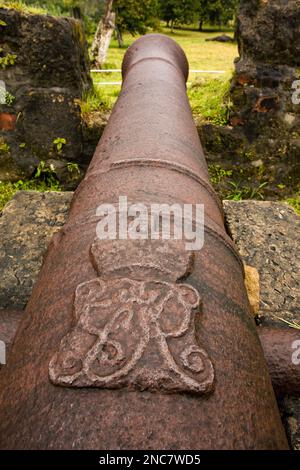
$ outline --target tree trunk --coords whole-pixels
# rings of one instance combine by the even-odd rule
[[[96,67],[101,68],[105,62],[112,35],[115,28],[115,14],[112,10],[113,4],[113,0],[107,0],[106,5],[105,12],[98,25],[93,42],[91,51],[93,59],[93,63]]]
[[[79,6],[75,6],[73,7],[72,8],[72,13],[73,17],[79,20],[82,20],[82,16],[81,9]]]
[[[234,26],[234,39],[237,43],[238,39],[238,22],[237,17],[235,17]]]
[[[118,43],[119,48],[122,48],[124,45],[124,43],[121,30],[120,29],[116,27],[116,31]]]
[[[203,30],[203,21],[201,18],[199,21],[199,31],[202,32]]]
[[[222,29],[222,19],[220,13],[218,15],[218,25],[220,32]]]

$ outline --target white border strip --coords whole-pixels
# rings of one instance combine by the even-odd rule
[[[227,71],[219,70],[191,70],[188,72],[193,73],[199,73],[218,74],[225,74],[226,72]],[[93,69],[89,72],[94,73],[121,73],[121,69]]]

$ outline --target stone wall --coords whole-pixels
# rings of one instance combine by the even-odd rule
[[[1,82],[0,127],[0,181],[14,181],[31,177],[41,161],[51,163],[66,180],[67,162],[83,163],[83,143],[80,106],[78,100],[91,85],[86,44],[81,21],[69,18],[57,18],[47,15],[34,15],[0,8],[0,78]],[[63,139],[61,148],[55,143],[56,139]],[[6,93],[2,92],[5,84]]]
[[[300,36],[299,32],[300,14],[300,0],[241,0],[238,22],[238,42],[240,55],[235,64],[235,72],[231,89],[231,99],[232,103],[229,128],[207,125],[200,129],[200,135],[207,153],[208,161],[213,164],[220,164],[232,172],[232,180],[257,187],[266,182],[262,192],[267,198],[280,199],[284,196],[296,194],[300,188],[300,104],[292,103],[293,83],[300,78]],[[222,191],[222,183],[218,189]]]

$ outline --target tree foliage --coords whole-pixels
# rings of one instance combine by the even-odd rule
[[[190,23],[194,20],[195,14],[196,0],[160,0],[160,17],[167,22],[168,26],[170,24],[172,28],[176,24]]]
[[[221,24],[226,25],[229,21],[234,19],[236,13],[239,0],[160,0],[160,17],[168,23],[172,27],[177,24],[188,24],[199,20],[199,25],[201,26],[205,23],[221,25]]]
[[[44,8],[51,13],[60,15],[67,14],[75,7],[79,7],[81,11],[84,16],[94,17],[98,20],[103,13],[104,9],[105,0],[24,0],[24,3],[31,5],[38,5]]]
[[[230,20],[234,20],[236,15],[239,0],[196,0],[195,5],[195,11],[197,12],[199,21],[201,23],[208,23],[212,25],[226,25]]]
[[[146,33],[147,27],[155,26],[159,15],[159,0],[114,0],[114,9],[116,13],[116,25],[119,31],[122,33],[126,30],[133,35]]]
[[[144,34],[148,27],[156,26],[160,20],[164,20],[172,27],[177,25],[188,24],[198,22],[201,27],[203,24],[222,25],[227,25],[229,21],[235,19],[238,4],[240,0],[114,0],[114,8],[117,17],[116,21],[117,27],[121,34],[126,30],[133,34]],[[59,15],[70,14],[74,7],[79,7],[82,13],[84,21],[89,33],[95,32],[98,23],[104,12],[105,6],[105,0],[23,0],[23,2],[29,5],[39,5],[51,13]]]

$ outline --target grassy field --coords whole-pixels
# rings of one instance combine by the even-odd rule
[[[200,32],[192,30],[176,30],[172,33],[169,28],[162,27],[159,32],[172,38],[184,49],[189,61],[191,69],[214,69],[227,70],[233,68],[233,60],[238,54],[236,44],[231,43],[207,42],[204,40],[209,39],[221,34],[220,32],[210,31],[204,32]],[[124,41],[125,47],[121,49],[118,46],[117,41],[112,39],[105,68],[120,68],[125,51],[138,37],[133,37],[129,34],[124,34]],[[225,33],[227,34],[232,36],[232,33]]]
[[[169,29],[162,27],[159,32],[167,35],[177,41],[186,53],[190,65],[190,69],[203,70],[217,70],[227,72],[223,75],[213,74],[200,74],[190,73],[189,79],[188,90],[192,108],[195,114],[207,120],[223,123],[225,118],[222,108],[223,96],[227,89],[227,85],[233,72],[233,61],[238,56],[237,45],[232,43],[207,42],[206,39],[210,39],[222,33],[213,31],[201,32],[190,30],[176,30],[172,33]],[[120,91],[120,85],[99,85],[99,82],[121,82],[121,73],[94,73],[93,76],[94,83],[98,90],[97,95],[102,97],[103,102],[109,107],[113,105]],[[124,48],[120,49],[115,39],[112,40],[109,51],[106,64],[103,68],[110,69],[120,69],[123,57],[127,49],[137,37],[133,38],[130,34],[125,34],[124,39]],[[212,104],[209,99],[213,100]]]

